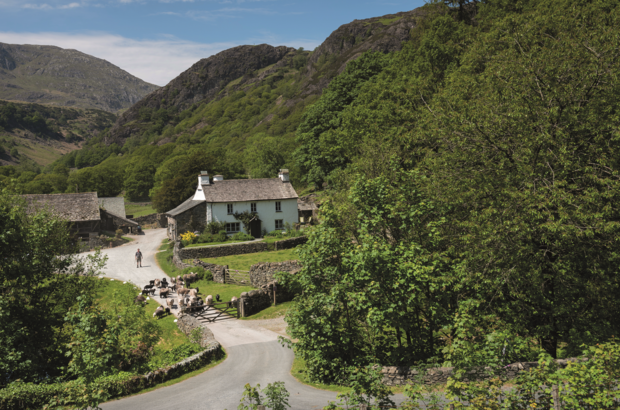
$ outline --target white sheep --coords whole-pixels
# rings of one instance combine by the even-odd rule
[[[174,299],[170,298],[171,299],[167,299],[166,304],[167,302],[167,306],[171,309],[173,308],[174,303]]]

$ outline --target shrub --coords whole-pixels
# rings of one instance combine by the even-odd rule
[[[222,231],[223,229],[224,231],[226,226],[225,222],[211,222],[206,225],[205,232],[209,232],[210,234],[215,235]]]
[[[228,237],[225,230],[221,230],[218,234],[214,236],[214,242],[226,242],[228,239]]]
[[[237,232],[239,233],[234,234],[231,239],[237,241],[249,241],[254,240],[254,236],[253,238],[251,235],[241,232]]]
[[[115,232],[115,237],[119,239],[122,237],[123,233],[124,233],[122,229],[117,229]]]

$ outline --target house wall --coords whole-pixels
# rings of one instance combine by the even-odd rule
[[[261,229],[265,229],[269,232],[275,230],[275,219],[282,219],[284,223],[288,223],[293,225],[299,222],[298,215],[297,199],[278,200],[281,202],[281,212],[276,212],[275,204],[277,200],[263,201],[254,201],[257,205],[257,211],[258,215],[261,220]],[[214,221],[230,223],[240,222],[235,219],[233,215],[229,215],[227,209],[227,203],[209,203],[207,207],[207,221],[210,222]],[[253,202],[233,202],[233,212],[239,212],[250,211],[250,204]],[[241,222],[240,229],[243,231],[243,225]]]
[[[174,217],[168,217],[168,237],[173,240],[180,235],[188,231],[198,231],[203,232],[205,225],[206,203],[202,203],[181,214]]]

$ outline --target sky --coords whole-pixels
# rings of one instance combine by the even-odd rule
[[[165,85],[196,62],[226,49],[240,45],[265,43],[275,46],[283,45],[312,50],[341,25],[351,21],[411,10],[424,4],[424,0],[309,0],[304,1],[272,0],[0,0],[0,43],[52,45],[73,49],[107,60],[143,80],[161,86]]]

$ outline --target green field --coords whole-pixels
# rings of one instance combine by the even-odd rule
[[[296,302],[292,301],[287,302],[279,303],[275,306],[272,306],[257,313],[248,317],[240,318],[244,320],[249,320],[272,319],[277,318],[285,316],[288,309]]]
[[[212,295],[214,300],[216,295],[219,294],[222,301],[226,302],[230,301],[233,296],[239,298],[242,292],[248,292],[255,289],[253,286],[245,286],[222,284],[211,281],[204,280],[200,280],[191,285],[194,288],[199,288],[199,293],[204,298],[209,295]]]
[[[154,319],[162,331],[162,335],[158,345],[162,350],[167,351],[189,341],[186,335],[182,333],[174,322],[175,318],[173,314],[159,319]],[[136,297],[140,290],[132,284],[128,283],[124,284],[120,281],[107,279],[93,279],[103,281],[103,287],[100,291],[98,300],[101,306],[105,309],[111,305],[115,291],[127,286],[135,288]],[[151,300],[146,303],[145,309],[150,318],[158,306],[157,302]]]
[[[295,249],[287,249],[287,250],[253,253],[251,254],[237,255],[215,258],[203,258],[202,260],[208,263],[223,265],[228,265],[229,269],[249,271],[251,266],[258,263],[273,262],[281,262],[291,260],[297,260]]]
[[[158,212],[153,208],[151,203],[134,203],[125,201],[125,205],[126,215],[134,215],[131,217],[135,218],[138,217],[153,214]]]

